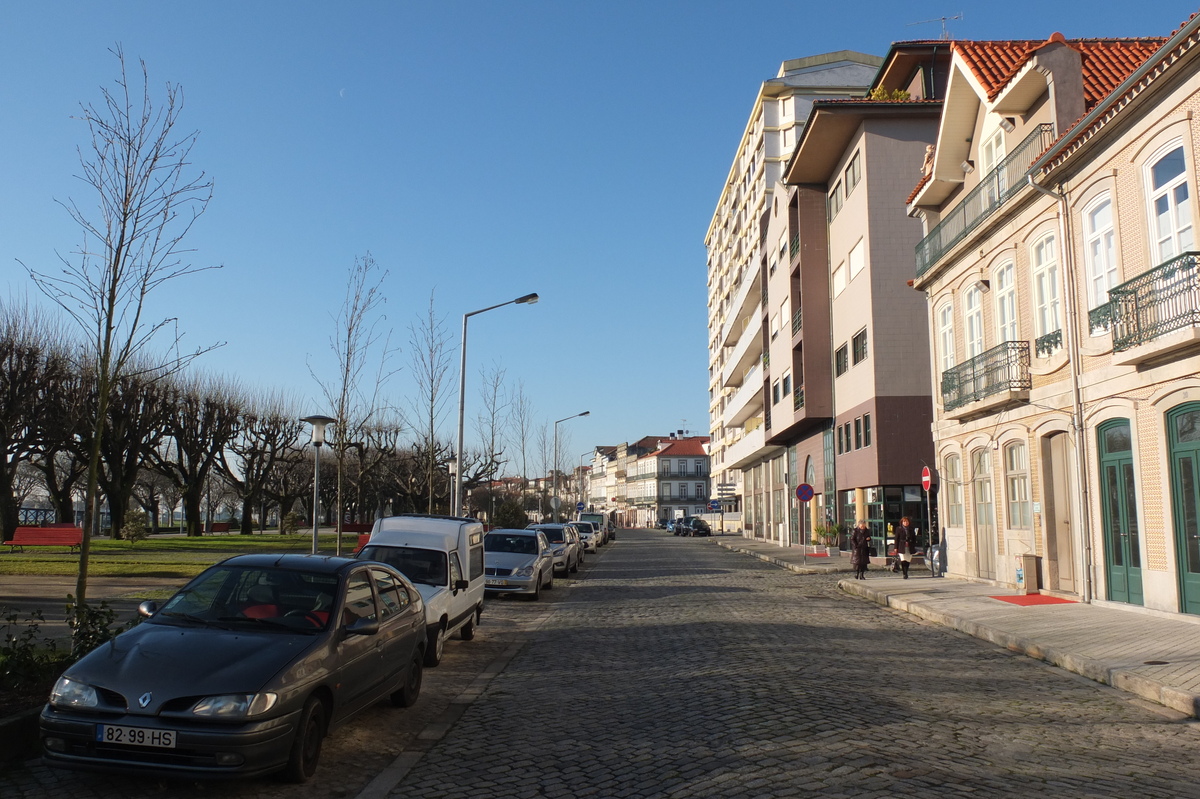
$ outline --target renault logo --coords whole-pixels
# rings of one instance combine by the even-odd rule
[[[138,699],[138,703],[140,708],[145,708],[149,705],[152,700],[152,696],[151,692],[146,692]]]

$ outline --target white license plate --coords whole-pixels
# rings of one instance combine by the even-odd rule
[[[485,585],[494,586],[507,586],[508,582],[506,580],[496,579],[488,579],[485,581]]]
[[[176,748],[176,731],[112,725],[96,725],[96,741],[106,743],[162,748]]]

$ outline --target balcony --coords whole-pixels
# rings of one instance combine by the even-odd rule
[[[950,250],[969,235],[1008,200],[1025,187],[1025,177],[1031,164],[1052,143],[1053,127],[1050,123],[1043,123],[980,181],[979,185],[965,195],[916,247],[917,277],[921,277]]]
[[[797,308],[793,315],[791,328],[793,337],[802,330],[802,312],[801,308]]]
[[[1111,322],[1114,357],[1114,364],[1129,365],[1142,363],[1200,342],[1200,270],[1196,269],[1200,252],[1186,252],[1110,290]]]
[[[944,413],[948,418],[957,419],[986,412],[1013,402],[1027,402],[1031,386],[1030,367],[1030,345],[1028,341],[1006,342],[942,373],[941,391]]]
[[[1062,329],[1059,329],[1039,337],[1035,341],[1034,349],[1037,357],[1048,357],[1061,348],[1063,343]]]
[[[802,410],[805,406],[805,401],[804,386],[797,386],[793,392],[793,406],[795,411]]]
[[[727,447],[725,454],[725,468],[730,469],[737,469],[761,457],[765,450],[765,429],[761,424],[748,431],[735,443]]]

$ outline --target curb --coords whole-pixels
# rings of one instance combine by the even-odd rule
[[[1200,718],[1200,694],[1170,686],[1129,669],[1111,667],[1104,662],[1041,644],[1031,639],[983,623],[970,621],[945,612],[934,610],[904,596],[894,595],[843,579],[837,586],[844,593],[930,621],[1002,647],[1008,650],[1046,662],[1087,678],[1164,706],[1191,717]]]
[[[730,542],[714,541],[715,544],[729,550],[749,555],[758,559],[800,574],[825,574],[833,572],[848,572],[852,570],[839,564],[832,562],[825,566],[807,565],[797,563],[742,547]]]

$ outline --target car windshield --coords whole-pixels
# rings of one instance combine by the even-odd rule
[[[266,629],[311,633],[326,627],[337,594],[338,580],[337,575],[263,567],[216,566],[207,570],[172,597],[154,617],[152,621],[169,624],[197,624],[217,626],[244,624]]]
[[[401,572],[413,582],[436,586],[444,586],[448,584],[448,558],[445,552],[417,548],[368,545],[361,550],[358,557],[385,563],[392,566]]]
[[[536,539],[534,535],[529,535],[491,532],[486,535],[484,541],[485,552],[528,554],[536,554],[538,550]]]
[[[563,543],[565,540],[565,536],[563,528],[537,528],[544,534],[550,543]]]

